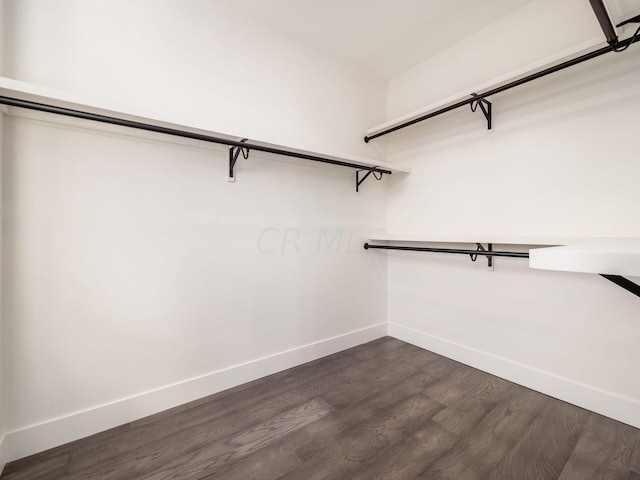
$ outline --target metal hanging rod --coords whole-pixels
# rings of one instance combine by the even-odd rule
[[[365,242],[364,247],[365,250],[372,249],[378,249],[408,251],[429,252],[469,255],[474,262],[478,255],[485,256],[488,260],[488,265],[491,270],[493,266],[491,258],[495,257],[529,258],[529,253],[521,252],[493,251],[493,244],[488,244],[486,250],[482,245],[477,243],[477,250],[440,248],[384,245],[372,245]],[[640,297],[640,286],[632,281],[622,276],[618,275],[599,274],[604,278],[635,295]]]
[[[362,171],[374,172],[380,174],[392,174],[390,170],[383,168],[328,158],[292,151],[271,147],[246,143],[246,140],[238,141],[171,128],[161,126],[78,110],[9,97],[0,96],[0,104],[82,119],[158,133],[230,146],[230,147],[240,149],[248,155],[249,150],[253,150],[278,155],[347,167]],[[233,164],[229,168],[233,170]]]
[[[480,100],[484,100],[488,97],[516,87],[559,71],[595,58],[610,52],[620,50],[626,48],[632,44],[640,41],[640,35],[637,35],[621,41],[617,41],[607,46],[553,66],[498,87],[489,90],[483,93],[477,93],[471,94],[470,98],[458,102],[449,106],[440,109],[371,135],[365,136],[364,140],[367,144],[369,141],[445,113],[468,105],[472,105]]]
[[[384,245],[372,245],[368,243],[364,243],[364,249],[378,249],[397,250],[408,251],[431,252],[469,255],[472,256],[479,255],[487,257],[501,257],[524,258],[529,258],[529,253],[523,252],[493,251],[491,248],[492,244],[489,244],[489,249],[487,250],[483,249],[479,243],[478,246],[479,250],[456,249],[421,247],[404,246]]]

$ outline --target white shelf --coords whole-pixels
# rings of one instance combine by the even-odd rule
[[[557,247],[534,249],[530,250],[530,268],[552,270],[640,277],[640,239],[622,239],[591,243],[582,243]]]
[[[613,241],[618,239],[599,237],[549,237],[490,235],[483,234],[474,236],[468,235],[418,235],[396,234],[374,234],[367,238],[371,241],[396,242],[435,243],[489,243],[507,245],[550,246],[568,245],[574,243],[591,243]]]
[[[228,140],[241,141],[242,136],[212,130],[203,125],[198,125],[180,119],[164,117],[137,109],[113,104],[108,104],[103,101],[84,95],[61,91],[8,78],[0,77],[0,96],[9,97],[102,115],[169,128],[216,137]],[[314,149],[304,146],[283,145],[257,139],[249,139],[251,144],[285,150],[334,160],[350,162],[369,167],[379,167],[395,173],[409,173],[410,169],[393,164],[367,158],[335,152]],[[17,115],[22,108],[0,105],[5,113]]]
[[[521,245],[542,247],[529,249],[529,267],[536,269],[578,272],[640,277],[640,238],[632,237],[623,238],[603,237],[534,237],[491,235],[419,235],[397,234],[373,234],[368,237],[368,241],[386,243],[410,243],[448,244],[452,243],[467,244]]]
[[[562,51],[537,62],[531,64],[473,87],[463,92],[458,93],[440,101],[393,119],[367,130],[366,136],[371,136],[386,130],[392,128],[454,104],[464,100],[470,99],[472,93],[481,93],[484,91],[501,86],[535,73],[579,55],[590,51],[595,47],[605,46],[601,34],[574,47]]]

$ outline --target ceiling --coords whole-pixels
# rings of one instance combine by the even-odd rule
[[[392,78],[427,59],[431,56],[532,1],[527,0],[323,0],[234,0],[227,2],[234,7],[251,15],[304,43],[338,57],[386,79]]]

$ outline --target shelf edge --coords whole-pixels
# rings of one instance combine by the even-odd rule
[[[0,77],[0,95],[34,102],[50,104],[59,107],[88,111],[95,114],[104,115],[175,129],[237,141],[241,140],[243,136],[219,132],[185,121],[163,119],[152,113],[146,112],[136,108],[113,104],[109,105],[95,98],[85,95],[80,95],[58,90],[5,77]],[[261,146],[268,146],[289,151],[360,164],[364,166],[377,167],[387,169],[394,173],[410,174],[410,169],[399,165],[344,153],[325,151],[304,146],[294,146],[274,143],[256,139],[250,139],[253,144]],[[8,115],[17,107],[7,107],[2,113]]]
[[[477,93],[494,88],[519,79],[537,72],[578,55],[585,53],[591,49],[605,44],[600,34],[577,45],[563,50],[555,54],[512,71],[488,81],[475,86],[463,92],[459,92],[444,99],[424,107],[394,118],[388,121],[373,127],[366,131],[366,136],[370,136],[410,121],[466,99],[470,98],[471,93]]]

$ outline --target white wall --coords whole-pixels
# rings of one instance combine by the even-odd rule
[[[2,472],[4,463],[2,453],[5,434],[3,400],[3,356],[2,349],[3,345],[2,338],[2,334],[3,326],[1,314],[2,309],[1,306],[3,296],[1,283],[2,279],[0,274],[0,476]],[[0,76],[3,72],[4,42],[4,34],[5,30],[4,27],[0,33]],[[0,111],[0,166],[1,164],[3,148],[3,115]],[[0,1],[0,25],[4,25],[4,3]],[[2,226],[0,223],[0,243],[2,240],[2,234],[1,232]],[[0,264],[2,261],[0,253]],[[0,167],[0,176],[1,174],[1,166]],[[1,194],[0,196],[0,203],[1,201]]]
[[[193,142],[177,142],[168,138],[43,116],[5,117],[3,198],[4,212],[3,278],[7,301],[3,306],[4,403],[9,444],[5,457],[13,459],[250,379],[383,335],[386,331],[386,262],[365,253],[360,246],[370,230],[385,228],[385,182],[368,181],[356,197],[352,170],[265,158],[257,153],[237,164],[237,183],[226,183],[227,150]],[[220,1],[65,1],[6,0],[6,76],[128,104],[247,136],[376,156],[361,140],[365,126],[384,120],[385,84],[250,21]]]
[[[0,25],[3,25],[2,33],[0,31],[0,75],[2,75],[4,70],[4,39],[6,32],[4,27],[4,2],[0,2]]]
[[[454,32],[462,38],[458,43],[426,60],[404,73],[390,80],[388,95],[388,117],[393,118],[431,104],[460,92],[466,91],[497,76],[510,72],[596,37],[604,38],[589,3],[583,0],[535,0],[468,37],[462,32]]]
[[[4,360],[3,337],[2,307],[4,295],[2,287],[2,275],[0,275],[0,476],[4,467],[4,462],[2,453],[5,436],[5,411],[3,399],[4,395],[4,370],[5,364]],[[3,151],[4,115],[0,114],[0,160],[2,159]],[[1,253],[2,234],[2,222],[0,225],[0,251]],[[0,179],[2,175],[2,162],[0,162]],[[2,257],[0,252],[0,269],[2,264]],[[0,195],[0,208],[2,205],[2,195]]]
[[[61,0],[54,3],[43,0],[4,0],[6,21],[5,76],[59,89],[83,93],[205,126],[212,130],[280,143],[319,146],[329,145],[336,151],[370,155],[373,149],[361,141],[362,133],[372,121],[383,120],[384,84],[353,68],[300,44],[287,35],[269,28],[232,8],[233,2],[202,0],[138,0],[134,2],[123,0]]]
[[[412,167],[412,175],[389,182],[388,231],[394,233],[496,236],[640,236],[639,191],[640,165],[637,152],[637,113],[640,107],[640,47],[636,46],[622,54],[611,54],[492,98],[495,132],[488,133],[483,115],[462,109],[386,137],[389,158]],[[483,259],[474,264],[466,257],[389,253],[389,321],[392,334],[523,384],[640,427],[640,377],[636,374],[640,356],[635,340],[640,336],[640,301],[633,295],[595,275],[528,270],[526,260],[497,259],[495,271],[489,272]],[[536,58],[537,37],[532,37],[527,23],[513,20],[512,25],[523,30],[519,38],[510,35],[506,24],[494,25],[390,83],[389,112],[416,109],[420,100],[434,91],[447,95],[461,89],[467,74],[471,78],[479,61],[471,56],[501,40],[503,47],[499,56],[489,49],[483,58],[492,60],[475,84],[551,54],[544,41]],[[578,43],[598,32],[576,21],[564,23],[562,34]],[[551,2],[539,2],[518,12],[522,14]],[[554,18],[550,15],[529,18],[529,22]],[[558,44],[559,51],[571,45]]]
[[[636,425],[640,390],[633,367],[640,359],[632,341],[638,337],[637,298],[595,276],[531,271],[520,260],[498,260],[494,273],[464,258],[389,254],[361,251],[361,240],[374,228],[405,233],[527,235],[640,235],[636,212],[638,167],[632,137],[640,57],[635,48],[623,56],[612,56],[494,98],[495,133],[487,135],[480,115],[460,111],[368,145],[360,140],[365,129],[384,120],[386,85],[255,22],[226,3],[204,1],[4,0],[5,76],[85,94],[241,136],[380,157],[388,146],[390,159],[413,166],[413,175],[380,183],[367,181],[359,196],[354,196],[352,171],[252,156],[238,166],[238,183],[226,184],[226,152],[215,147],[40,116],[4,118],[2,199],[4,203],[2,338],[2,409],[10,441],[4,459],[16,458],[379,335],[388,316],[391,334]],[[599,31],[586,2],[538,0],[390,82],[386,110],[395,116],[598,35]],[[532,27],[534,18],[545,18],[546,28]]]

